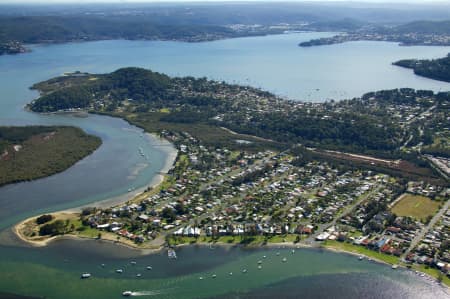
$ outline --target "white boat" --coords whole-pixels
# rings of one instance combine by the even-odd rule
[[[132,265],[136,265],[138,263],[135,261],[131,261],[130,264]]]
[[[117,268],[116,273],[123,273],[123,269],[118,269]]]
[[[177,259],[177,257],[176,253],[174,249],[170,248],[168,251],[168,258],[171,259]]]
[[[151,266],[147,266],[146,269],[148,270],[152,270],[152,267]]]
[[[395,263],[394,266],[393,264],[391,268],[393,269],[397,269],[398,267],[397,263],[396,265]]]
[[[242,271],[243,273],[247,273],[247,269],[243,269]]]
[[[230,277],[232,275],[234,274],[231,272],[229,272]]]
[[[137,275],[136,273],[136,277],[140,278],[142,276],[139,272]]]
[[[287,262],[287,258],[283,258],[282,261],[283,262]]]
[[[216,278],[217,276],[218,275],[214,274],[213,273],[212,278]]]
[[[91,277],[91,274],[89,273],[83,273],[81,276],[82,279],[86,279]]]
[[[363,260],[364,257],[363,256],[359,256],[359,258],[358,258],[360,261]]]
[[[124,291],[122,294],[122,296],[127,296],[125,297],[132,296],[133,292],[132,294],[132,291]]]
[[[262,269],[262,266],[260,265],[258,265],[258,269]]]

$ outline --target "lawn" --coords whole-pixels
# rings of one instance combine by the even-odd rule
[[[356,245],[349,243],[328,240],[322,243],[324,247],[359,254],[385,262],[391,264],[398,264],[399,258],[395,256],[386,254],[380,252],[374,251],[362,246]]]
[[[414,218],[423,222],[425,221],[427,217],[432,216],[437,212],[439,208],[440,202],[431,200],[430,198],[423,196],[416,195],[406,194],[403,198],[392,207],[391,211],[398,216],[409,216]]]

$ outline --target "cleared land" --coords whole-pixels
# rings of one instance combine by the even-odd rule
[[[407,194],[400,201],[395,204],[391,210],[394,213],[398,216],[408,216],[423,221],[425,221],[427,217],[432,216],[436,213],[439,208],[440,202],[431,200],[430,198],[423,196]]]

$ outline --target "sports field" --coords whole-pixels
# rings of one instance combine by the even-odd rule
[[[398,216],[409,216],[414,218],[418,220],[424,221],[428,216],[433,215],[438,211],[440,202],[431,200],[430,198],[423,196],[407,194],[403,196],[403,198],[392,207],[391,211]]]

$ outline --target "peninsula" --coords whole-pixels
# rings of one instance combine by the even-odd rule
[[[429,60],[410,59],[400,60],[392,64],[402,67],[413,69],[414,73],[417,75],[441,81],[450,82],[450,54],[448,54],[447,57],[437,59]]]
[[[315,39],[303,42],[298,45],[301,47],[306,47],[328,45],[337,44],[354,41],[379,41],[396,42],[403,46],[417,46],[421,45],[428,46],[446,46],[450,45],[450,21],[416,21],[411,23],[395,26],[367,26],[363,27],[330,37]]]
[[[367,93],[360,98],[338,102],[310,103],[288,101],[255,88],[189,77],[175,78],[140,68],[123,68],[109,74],[71,74],[35,84],[42,95],[28,106],[32,111],[43,112],[78,109],[121,117],[149,132],[156,133],[173,143],[178,150],[176,161],[162,183],[147,190],[128,202],[109,208],[85,208],[79,213],[57,213],[31,218],[16,226],[16,233],[26,240],[41,246],[56,236],[67,235],[111,240],[139,248],[158,248],[187,243],[261,245],[273,243],[324,246],[366,255],[393,264],[402,264],[426,272],[447,283],[448,261],[450,256],[448,239],[449,201],[447,156],[449,136],[445,120],[448,116],[450,94],[445,92],[418,91],[408,88]],[[437,156],[435,150],[444,148]]]
[[[101,139],[97,137],[87,134],[80,129],[73,127],[33,126],[25,127],[0,127],[0,186],[6,184],[37,179],[51,175],[65,170],[97,149],[101,144]]]

